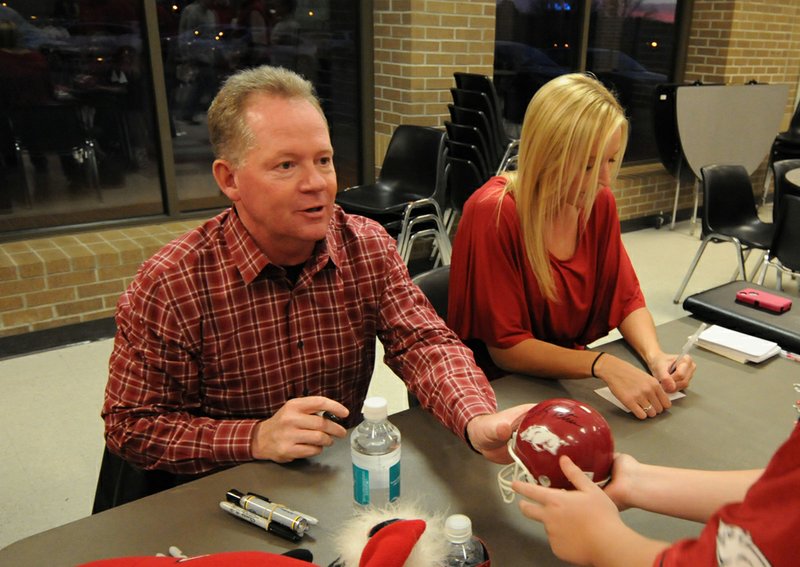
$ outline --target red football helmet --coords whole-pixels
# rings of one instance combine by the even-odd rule
[[[554,488],[573,489],[572,485],[562,472],[558,462],[560,455],[567,455],[592,481],[602,486],[609,481],[614,457],[614,444],[609,425],[599,412],[588,405],[571,399],[556,398],[541,402],[528,411],[509,441],[509,452],[515,462],[503,468],[498,475],[500,489],[506,502],[513,502],[514,496],[510,482],[520,479]]]

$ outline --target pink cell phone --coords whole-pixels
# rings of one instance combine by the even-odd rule
[[[789,310],[792,305],[792,300],[763,291],[750,288],[746,288],[736,292],[736,301],[742,303],[761,309],[776,313],[783,313]]]

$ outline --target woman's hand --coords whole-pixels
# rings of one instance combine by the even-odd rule
[[[688,355],[683,356],[678,362],[674,369],[670,370],[677,359],[679,355],[661,353],[654,358],[650,365],[650,369],[653,376],[659,380],[663,389],[667,392],[672,393],[687,388],[696,370],[696,364],[692,358]]]
[[[657,379],[629,363],[609,354],[605,354],[597,362],[595,366],[595,375],[606,383],[613,394],[639,419],[654,417],[671,407],[671,403],[665,391]]]

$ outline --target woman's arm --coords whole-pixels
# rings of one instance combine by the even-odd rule
[[[657,380],[633,365],[608,353],[603,354],[598,360],[599,352],[570,349],[554,345],[531,337],[507,349],[488,347],[488,351],[495,364],[506,371],[534,375],[538,377],[560,379],[572,379],[585,378],[592,375],[592,367],[594,363],[594,376],[604,381],[617,398],[640,419],[655,416],[671,406],[671,402]]]
[[[694,361],[688,356],[683,357],[673,372],[669,372],[671,366],[677,357],[673,354],[665,354],[660,346],[652,317],[646,306],[632,311],[619,325],[619,330],[624,338],[646,363],[652,374],[661,384],[665,391],[672,392],[688,387],[696,368]]]

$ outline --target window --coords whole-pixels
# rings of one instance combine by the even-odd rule
[[[577,0],[497,0],[497,13],[494,82],[504,105],[504,118],[510,134],[518,135],[528,102],[535,92],[547,81],[559,75],[580,70],[591,71],[605,84],[614,90],[625,109],[631,124],[630,139],[625,158],[626,162],[657,159],[658,155],[654,136],[652,111],[656,85],[676,81],[674,76],[676,49],[679,35],[677,17],[680,0],[640,0],[625,2],[606,0],[592,0],[587,30],[583,29],[585,3]]]
[[[361,169],[360,74],[360,3],[338,0],[9,0],[0,3],[0,237],[12,238],[19,231],[104,222],[217,209],[229,205],[211,176],[212,155],[204,113],[224,78],[239,69],[260,64],[280,65],[301,73],[314,84],[331,128],[339,184],[358,185]],[[148,37],[160,41],[164,88],[154,79]],[[146,27],[145,9],[156,11],[157,27]],[[156,119],[165,108],[168,119]]]
[[[197,0],[190,2],[165,3],[158,15],[171,127],[179,208],[185,211],[225,206],[229,203],[217,186],[209,170],[213,155],[208,139],[205,112],[224,78],[238,69],[266,64],[285,67],[301,74],[314,84],[329,122],[339,183],[344,186],[358,184],[360,153],[358,55],[355,28],[359,13],[358,3],[347,2],[300,0],[246,0],[227,2],[216,0]]]
[[[152,91],[143,22],[145,16],[140,2],[85,2],[52,0],[37,2],[3,2],[0,8],[0,201],[0,232],[119,219],[163,213]]]

